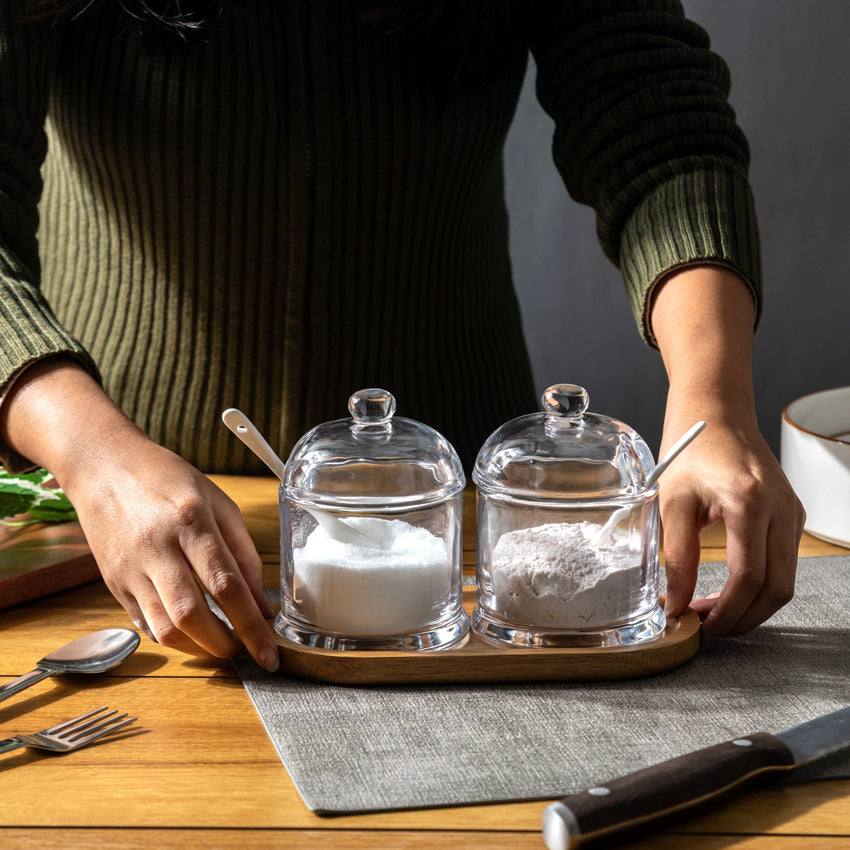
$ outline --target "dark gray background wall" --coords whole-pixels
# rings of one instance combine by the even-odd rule
[[[686,13],[709,31],[714,49],[730,64],[733,82],[731,101],[752,147],[751,172],[762,234],[765,286],[764,314],[756,337],[755,376],[760,423],[774,450],[778,452],[780,412],[788,401],[818,389],[850,384],[850,1],[834,0],[685,0]],[[590,391],[592,408],[626,420],[657,449],[666,395],[666,377],[658,354],[645,347],[638,335],[616,270],[608,263],[595,239],[593,212],[574,203],[567,195],[550,155],[552,123],[534,98],[534,67],[532,62],[506,150],[506,172],[514,271],[538,391],[559,380],[582,384]]]

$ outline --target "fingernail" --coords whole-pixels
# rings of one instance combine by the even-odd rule
[[[271,673],[273,673],[277,671],[279,667],[279,655],[277,649],[268,648],[261,651],[260,656],[260,662],[264,669]]]
[[[134,620],[134,625],[153,642],[158,643],[151,629],[144,623]]]
[[[708,594],[705,598],[708,599],[716,599],[720,597],[721,593],[720,591],[719,591]]]

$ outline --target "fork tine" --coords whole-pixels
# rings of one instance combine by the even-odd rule
[[[72,736],[77,736],[81,733],[117,714],[117,711],[113,709],[104,714],[100,714],[91,718],[86,722],[77,724],[59,733],[56,737],[72,740]]]
[[[89,732],[80,741],[74,741],[74,747],[81,747],[91,743],[100,738],[118,731],[123,728],[135,722],[139,718],[135,717],[129,717],[129,718],[116,722],[119,718],[111,721],[107,728],[94,732]],[[121,715],[121,717],[126,717],[126,715]]]
[[[64,739],[70,742],[74,742],[91,734],[99,732],[100,730],[111,726],[127,717],[127,713],[123,713],[117,716],[106,718],[102,722],[93,726],[89,726],[84,729],[76,730]]]
[[[103,706],[99,708],[67,721],[64,721],[50,728],[43,730],[41,734],[55,734],[67,727],[74,725],[108,709],[108,706]]]

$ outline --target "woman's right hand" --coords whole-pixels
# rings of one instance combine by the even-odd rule
[[[205,590],[216,601],[255,660],[268,671],[278,669],[278,651],[272,631],[264,619],[272,614],[263,594],[261,578],[262,564],[237,507],[228,496],[191,465],[149,439],[119,411],[86,372],[67,361],[51,361],[27,371],[15,385],[4,403],[0,433],[16,450],[51,470],[71,500],[107,586],[138,626],[163,645],[195,654],[231,657],[240,645],[236,635],[212,612],[203,596]]]
[[[144,438],[131,448],[103,457],[96,473],[90,470],[69,480],[65,489],[76,511],[107,586],[137,624],[160,644],[194,654],[207,654],[224,658],[232,656],[239,646],[236,637],[208,607],[204,591],[219,605],[254,658],[267,670],[277,670],[278,651],[272,632],[264,618],[272,615],[261,584],[262,564],[235,503],[203,475],[173,453]]]

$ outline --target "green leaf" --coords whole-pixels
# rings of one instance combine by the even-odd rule
[[[44,491],[40,485],[20,479],[7,478],[0,480],[0,493],[27,496],[32,499],[37,499],[42,497]]]
[[[0,486],[5,480],[18,481],[23,481],[34,484],[40,485],[51,479],[51,473],[42,468],[26,473],[10,473],[0,466]]]
[[[28,511],[29,515],[37,519],[47,522],[64,522],[75,521],[77,518],[76,512],[65,494],[60,491],[53,491],[58,493],[58,497],[45,499],[30,507]]]
[[[28,511],[34,501],[32,497],[29,493],[23,494],[0,490],[0,517],[14,516]]]
[[[44,468],[28,473],[12,474],[0,467],[0,518],[26,513],[34,519],[44,522],[64,522],[76,520],[76,514],[69,500],[61,489],[44,486],[53,476]]]
[[[72,509],[65,511],[53,511],[39,507],[28,510],[27,515],[41,522],[56,523],[73,522],[77,520],[77,513]]]

